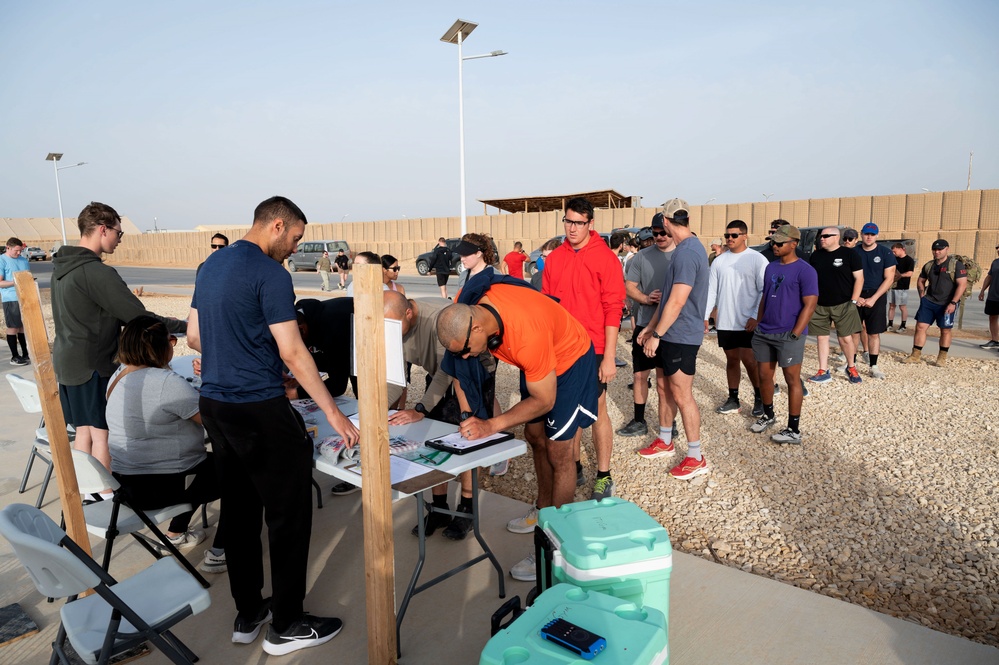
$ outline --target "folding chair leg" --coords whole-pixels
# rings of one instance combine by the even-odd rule
[[[188,661],[192,663],[197,662],[199,658],[187,645],[174,635],[171,631],[168,630],[161,633],[162,637],[174,647]]]
[[[316,492],[317,506],[318,509],[323,509],[322,490],[317,482],[313,477],[312,484]]]
[[[36,455],[38,454],[34,446],[33,446],[25,469],[23,475],[21,483],[19,488],[18,493],[24,493],[26,489],[27,483],[33,464]]]
[[[202,504],[201,508],[202,522],[203,529],[207,529],[209,526],[207,512],[207,502],[206,504]]]
[[[38,497],[36,501],[35,507],[40,509],[43,502],[45,494],[53,472],[54,466],[50,460],[45,460],[48,464],[46,472],[42,482]]]

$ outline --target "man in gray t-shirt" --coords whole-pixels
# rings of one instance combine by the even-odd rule
[[[680,199],[673,199],[664,206],[665,230],[677,244],[662,289],[665,299],[638,339],[649,357],[659,353],[668,388],[666,396],[668,408],[673,416],[680,411],[688,441],[687,456],[669,472],[675,479],[686,479],[708,473],[709,469],[700,449],[700,414],[691,390],[696,367],[696,356],[703,339],[709,281],[709,271],[706,251],[689,228],[687,203]],[[671,455],[674,451],[674,444],[657,441],[651,446],[638,452],[645,457]]]
[[[644,350],[637,342],[638,337],[658,309],[662,293],[661,287],[665,280],[674,248],[672,238],[665,232],[663,213],[657,213],[652,220],[651,228],[643,231],[651,234],[655,244],[642,249],[630,260],[625,277],[626,294],[636,305],[636,325],[632,339],[632,350],[634,418],[615,432],[620,436],[644,436],[649,433],[645,419],[645,408],[649,391],[648,376],[651,369],[661,367],[657,355],[651,358],[645,355]],[[672,424],[670,420],[663,420],[669,417],[665,394],[665,375],[657,370],[657,390],[659,394],[659,410],[660,438],[665,442],[671,439]]]

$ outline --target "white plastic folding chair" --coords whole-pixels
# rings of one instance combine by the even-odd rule
[[[114,656],[147,641],[152,642],[172,663],[191,664],[198,660],[197,656],[169,630],[187,617],[200,613],[210,606],[210,594],[171,559],[160,559],[144,570],[119,582],[105,571],[40,510],[24,504],[13,504],[0,511],[0,532],[11,544],[18,559],[27,570],[38,591],[44,595],[69,599],[59,612],[62,622],[53,646],[52,662],[72,663],[64,646],[67,638],[80,659],[91,665],[105,664]],[[95,593],[82,598],[77,595],[94,588]]]
[[[131,506],[126,495],[117,479],[93,456],[78,450],[73,450],[72,455],[80,493],[98,493],[110,488],[113,493],[112,499],[83,505],[83,510],[88,532],[106,540],[102,564],[103,570],[109,570],[114,541],[120,535],[129,534],[152,555],[157,558],[162,557],[161,550],[165,549],[179,561],[205,589],[211,585],[176,548],[157,526],[182,513],[192,511],[191,504],[183,503],[146,511]],[[156,539],[151,538],[140,532],[144,528],[148,529]]]
[[[47,432],[42,418],[36,431],[33,443],[18,492],[25,493],[33,464],[36,458],[46,464],[46,469],[37,500],[35,504],[36,508],[41,506],[52,474],[53,468]],[[16,374],[9,373],[5,376],[25,412],[32,414],[42,414],[42,409],[36,383],[32,380],[26,379]]]

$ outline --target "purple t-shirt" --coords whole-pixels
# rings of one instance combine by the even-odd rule
[[[802,298],[808,296],[818,296],[818,282],[816,270],[804,260],[799,259],[789,264],[782,264],[779,260],[771,262],[765,270],[763,295],[764,312],[758,326],[759,332],[767,334],[777,334],[791,331],[794,327],[799,314],[803,308]],[[808,331],[807,326],[801,335],[807,335]]]

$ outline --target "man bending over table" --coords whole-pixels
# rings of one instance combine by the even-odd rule
[[[486,419],[470,415],[463,417],[459,427],[464,438],[477,439],[524,424],[524,436],[532,448],[538,482],[537,507],[559,506],[573,501],[576,484],[576,476],[571,443],[578,429],[588,427],[596,420],[599,395],[595,354],[588,334],[581,324],[554,300],[531,289],[503,282],[506,278],[499,275],[474,304],[454,304],[443,310],[438,317],[437,332],[441,343],[452,354],[466,362],[456,361],[457,393],[463,409],[470,408],[465,392],[481,390],[472,377],[476,355],[488,350],[494,357],[521,369],[521,401],[504,413]],[[535,579],[534,551],[510,570],[515,579],[529,581]],[[473,279],[464,288],[473,291]]]

